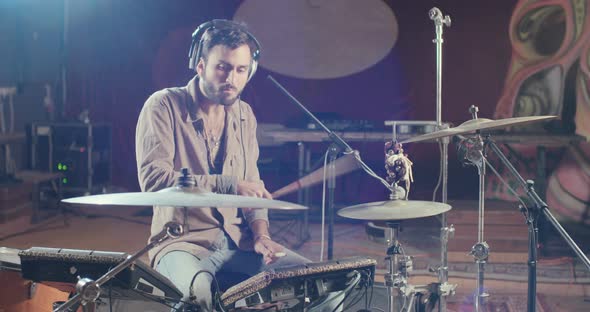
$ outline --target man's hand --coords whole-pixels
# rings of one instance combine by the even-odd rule
[[[274,262],[279,258],[285,255],[283,246],[275,242],[270,238],[268,228],[268,220],[254,220],[250,225],[251,230],[254,235],[254,248],[255,252],[263,256],[264,263],[267,265]],[[239,181],[237,186],[238,194],[239,195],[262,198],[272,199],[272,195],[265,189],[263,183],[259,182]],[[241,208],[247,211],[253,208]]]
[[[239,195],[253,197],[272,199],[272,195],[265,189],[263,183],[259,182],[243,181],[239,181],[237,185],[237,194]]]
[[[254,247],[255,251],[263,256],[264,263],[268,265],[269,264],[274,262],[280,258],[280,257],[285,256],[284,247],[281,245],[275,242],[267,236],[261,236],[255,240]]]

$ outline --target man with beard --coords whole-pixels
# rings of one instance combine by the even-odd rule
[[[174,186],[181,174],[181,168],[190,168],[197,187],[213,192],[267,198],[271,196],[260,179],[257,162],[259,152],[256,136],[257,123],[251,107],[239,97],[255,70],[259,49],[256,39],[240,24],[223,20],[215,20],[199,26],[194,34],[189,67],[194,68],[197,74],[186,86],[161,90],[149,97],[141,111],[136,130],[136,156],[139,180],[142,191],[151,192]],[[151,230],[151,239],[162,230],[165,224],[172,221],[184,225],[185,235],[149,250],[151,265],[175,284],[184,295],[183,301],[195,302],[205,311],[212,311],[211,287],[212,276],[224,271],[254,275],[264,269],[293,264],[302,264],[310,261],[274,242],[270,236],[267,209],[229,208],[183,208],[155,206]]]

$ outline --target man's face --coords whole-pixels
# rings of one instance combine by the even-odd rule
[[[221,104],[227,106],[233,104],[241,93],[248,80],[248,75],[251,62],[251,54],[249,46],[245,44],[235,49],[232,49],[224,45],[217,45],[210,49],[206,62],[202,57],[197,66],[197,72],[200,77],[199,86],[201,91],[205,97],[215,104]]]

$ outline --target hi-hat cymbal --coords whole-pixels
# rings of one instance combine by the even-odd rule
[[[438,202],[403,200],[393,200],[361,204],[344,208],[338,211],[338,215],[346,218],[371,221],[375,221],[400,220],[427,217],[443,213],[451,209],[450,205]]]
[[[482,130],[505,127],[521,124],[553,119],[557,118],[557,116],[529,116],[527,117],[515,117],[498,120],[494,120],[483,118],[479,118],[466,121],[457,127],[445,129],[438,131],[410,138],[403,141],[400,143],[405,143],[416,142],[435,139],[467,133]]]
[[[154,192],[136,192],[105,194],[78,197],[61,200],[66,203],[77,204],[102,205],[146,206],[163,206],[186,207],[212,207],[235,208],[241,207],[254,208],[263,208],[289,210],[305,210],[307,207],[283,201],[252,197],[233,195],[212,193],[196,188],[173,187]]]

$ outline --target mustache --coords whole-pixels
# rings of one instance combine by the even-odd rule
[[[237,88],[231,84],[225,84],[221,86],[220,87],[219,89],[223,91],[228,90],[237,90]]]

